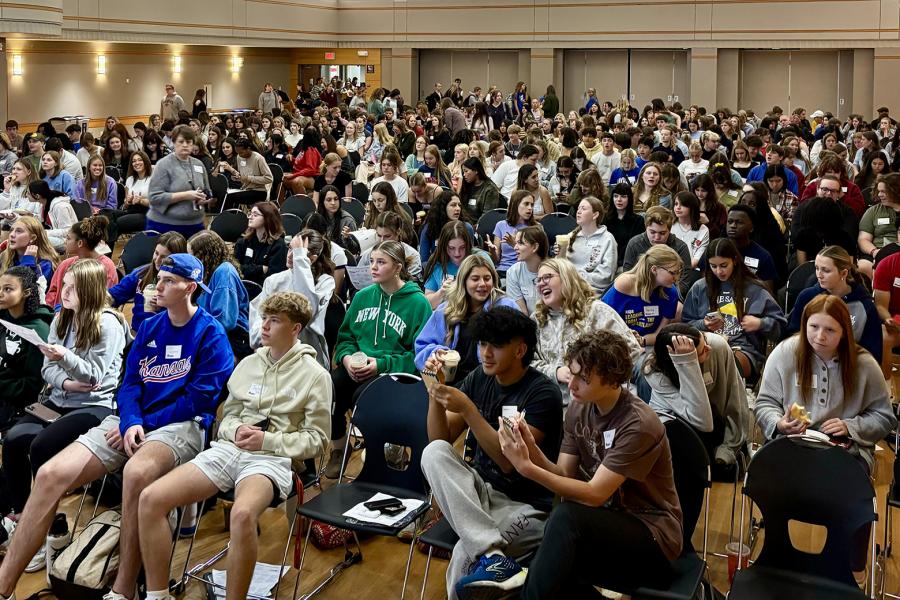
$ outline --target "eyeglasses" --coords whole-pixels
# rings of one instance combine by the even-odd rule
[[[840,190],[838,189],[831,188],[825,187],[819,187],[819,192],[830,195],[833,194],[838,194]]]
[[[661,266],[657,267],[665,271],[671,275],[676,278],[680,278],[683,273],[683,269],[678,269],[674,271],[669,269],[665,267]]]
[[[249,216],[254,217],[259,217],[263,216],[262,213],[256,210],[251,210],[249,214]]]
[[[533,284],[537,286],[537,285],[542,284],[547,284],[557,275],[553,273],[540,276],[533,278]]]

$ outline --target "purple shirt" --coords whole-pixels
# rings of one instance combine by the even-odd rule
[[[101,186],[105,181],[107,188],[106,202],[96,200],[97,191],[95,187],[85,191],[85,187],[88,183],[87,179],[83,179],[77,183],[74,189],[74,199],[81,202],[88,201],[95,209],[116,209],[118,205],[117,198],[117,186],[115,181],[104,174],[104,178],[100,183]]]
[[[507,244],[504,240],[504,236],[509,233],[516,234],[516,232],[526,227],[526,224],[520,224],[512,227],[505,219],[498,222],[492,234],[500,240],[501,260],[496,270],[504,272],[510,268],[516,261],[516,255],[515,248]]]

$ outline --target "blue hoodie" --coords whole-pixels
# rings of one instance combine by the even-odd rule
[[[245,331],[249,331],[249,297],[238,272],[230,262],[224,262],[214,271],[208,284],[211,292],[201,294],[197,301],[197,305],[202,308],[219,321],[228,333],[237,326]]]
[[[882,324],[873,300],[859,284],[852,283],[850,293],[842,297],[848,308],[854,333],[854,337],[858,344],[870,352],[880,365],[882,359],[883,347]],[[787,327],[787,333],[792,334],[800,330],[803,310],[815,296],[829,293],[817,283],[800,293],[789,316]]]
[[[120,431],[122,435],[133,425],[142,425],[146,433],[172,423],[188,421],[200,416],[204,429],[211,425],[223,390],[234,367],[234,358],[227,335],[218,321],[202,308],[198,308],[189,323],[177,328],[171,323],[167,310],[146,319],[140,329],[129,353],[123,381],[119,389],[117,400],[120,417]]]
[[[156,313],[146,311],[144,307],[144,297],[142,292],[139,288],[140,281],[150,264],[135,269],[125,277],[117,284],[108,290],[109,293],[113,299],[115,308],[133,300],[131,329],[138,332],[142,323],[148,318],[152,316]]]
[[[12,266],[25,266],[32,267],[35,271],[38,278],[43,275],[46,280],[46,285],[49,286],[54,270],[52,262],[47,259],[43,259],[38,262],[36,261],[35,257],[27,255],[21,257],[21,260],[17,254],[14,258]]]
[[[417,369],[422,370],[427,360],[435,350],[441,350],[456,349],[458,341],[460,324],[455,325],[451,346],[445,344],[447,330],[445,318],[446,302],[440,304],[432,314],[415,341],[415,364]],[[506,296],[502,296],[496,302],[496,306],[505,306],[519,311],[518,305]],[[484,304],[483,310],[489,310],[491,306],[490,300]]]

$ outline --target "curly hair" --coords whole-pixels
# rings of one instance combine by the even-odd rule
[[[289,292],[278,292],[270,296],[263,301],[260,307],[260,312],[265,315],[285,314],[292,323],[298,323],[305,327],[307,326],[312,317],[312,312],[310,303],[306,296],[296,292],[287,291]]]
[[[36,274],[32,268],[23,266],[17,266],[7,270],[3,275],[13,277],[19,280],[23,296],[23,315],[29,315],[35,313],[41,304],[39,287]]]
[[[590,285],[581,277],[573,264],[568,260],[556,258],[545,260],[540,267],[550,269],[559,275],[561,282],[561,293],[563,300],[563,306],[562,311],[568,324],[578,328],[586,318],[596,297]],[[545,327],[549,319],[550,307],[543,302],[543,298],[539,296],[535,309],[535,318],[540,327]]]
[[[204,230],[195,234],[188,240],[189,252],[203,263],[204,271],[204,283],[208,284],[216,269],[225,262],[232,264],[240,275],[240,265],[232,257],[224,240],[215,232],[208,230]]]
[[[494,346],[505,346],[516,340],[520,340],[527,347],[522,359],[522,366],[527,368],[531,363],[534,357],[537,343],[537,327],[535,322],[519,310],[505,306],[495,306],[488,310],[482,310],[471,320],[469,329],[475,341],[488,343]]]
[[[619,334],[605,330],[585,333],[576,338],[568,347],[564,356],[564,362],[568,365],[576,361],[581,369],[579,373],[589,382],[593,375],[599,377],[603,384],[621,386],[631,380],[633,364],[629,347],[627,341]]]

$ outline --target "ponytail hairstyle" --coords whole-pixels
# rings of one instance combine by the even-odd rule
[[[310,267],[313,275],[314,282],[318,283],[319,278],[323,275],[333,275],[336,268],[331,258],[331,247],[330,242],[327,238],[317,231],[308,228],[302,230],[299,235],[307,241],[307,251],[308,255],[316,255],[316,260],[312,262]]]
[[[23,294],[23,315],[31,315],[35,313],[41,305],[40,298],[40,291],[39,286],[35,272],[32,268],[24,266],[17,266],[9,269],[3,274],[7,276],[18,278]]]
[[[399,276],[402,281],[407,282],[411,280],[411,275],[408,269],[409,265],[409,260],[406,256],[405,251],[401,242],[392,240],[379,242],[373,247],[372,252],[379,251],[385,254],[388,258],[401,267]]]
[[[713,273],[709,263],[710,258],[723,258],[732,260],[732,273],[730,281],[732,288],[732,294],[737,313],[738,322],[742,319],[745,314],[744,302],[748,285],[753,284],[764,287],[763,283],[753,274],[745,264],[742,255],[733,241],[728,238],[718,238],[711,241],[705,253],[706,265],[704,276],[707,286],[707,296],[710,308],[716,306],[721,292],[721,282]]]
[[[847,271],[848,273],[846,280],[848,284],[862,285],[862,279],[853,259],[850,255],[843,247],[836,245],[829,245],[820,250],[817,256],[825,258],[831,259],[838,271]]]
[[[70,227],[70,231],[77,239],[83,241],[88,249],[92,251],[102,242],[106,242],[107,232],[107,228],[109,224],[108,218],[102,215],[94,215],[76,223]]]
[[[75,350],[85,351],[99,343],[101,338],[101,316],[104,308],[110,306],[110,299],[106,286],[106,269],[99,261],[92,259],[81,259],[74,262],[65,273],[72,276],[79,302],[78,310],[67,309],[64,305],[60,310],[56,319],[56,336],[64,341],[73,329],[75,333]]]
[[[182,234],[174,231],[170,231],[159,235],[156,239],[156,245],[165,247],[170,254],[183,253],[187,253],[187,241]],[[148,285],[157,283],[158,269],[155,263],[151,260],[140,280],[139,287],[141,290]]]

